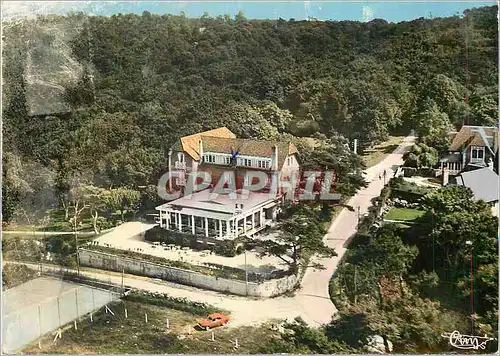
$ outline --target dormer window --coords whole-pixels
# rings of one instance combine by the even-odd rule
[[[181,163],[184,163],[185,161],[185,157],[184,153],[180,152],[178,153],[178,157],[177,161]]]
[[[474,160],[481,161],[479,160],[484,160],[484,147],[474,146],[476,147],[471,147],[471,159]]]
[[[207,154],[209,155],[204,155],[204,162],[207,163],[215,163],[215,155]]]

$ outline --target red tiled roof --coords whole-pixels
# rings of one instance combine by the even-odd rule
[[[204,152],[208,152],[225,153],[230,154],[234,150],[238,151],[239,155],[261,157],[272,158],[274,145],[278,147],[278,168],[281,169],[287,156],[298,152],[294,144],[290,143],[274,141],[244,139],[230,138],[210,137],[202,135],[202,139]]]
[[[498,128],[492,127],[467,126],[463,126],[459,132],[454,135],[451,139],[451,143],[449,147],[449,151],[456,151],[461,149],[462,147],[471,145],[478,146],[488,146],[495,152],[498,148],[498,144],[499,132]],[[484,135],[481,134],[482,131]]]
[[[230,130],[225,127],[215,129],[183,137],[180,139],[182,150],[191,156],[194,160],[199,160],[199,142],[201,136],[211,137],[226,138],[236,138],[236,135],[231,132]]]

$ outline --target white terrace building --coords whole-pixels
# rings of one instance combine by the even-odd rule
[[[241,235],[252,235],[268,226],[272,225],[279,210],[279,199],[272,199],[268,193],[249,192],[247,199],[242,199],[241,195],[236,193],[231,197],[225,194],[219,194],[216,199],[210,199],[210,189],[205,189],[157,207],[160,213],[159,223],[161,227],[170,230],[217,239],[233,239]]]
[[[245,196],[241,196],[241,188],[246,184],[245,177],[248,170],[263,171],[269,177],[277,175],[281,180],[288,180],[299,175],[299,164],[297,158],[297,150],[293,144],[281,142],[237,139],[233,133],[226,128],[220,128],[184,137],[170,150],[168,160],[169,171],[178,172],[181,178],[174,178],[169,181],[169,186],[181,191],[187,182],[185,178],[188,173],[202,170],[209,173],[214,185],[225,171],[232,171],[234,175],[236,192],[229,194],[212,194],[210,188],[196,192],[156,207],[159,212],[159,225],[165,229],[212,239],[233,239],[241,235],[252,235],[273,224],[279,211],[283,198],[278,194],[273,195],[266,192],[250,192]]]

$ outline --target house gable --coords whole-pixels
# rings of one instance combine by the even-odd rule
[[[456,133],[450,132],[451,143],[449,147],[449,151],[461,151],[470,146],[478,146],[485,147],[489,150],[491,154],[495,154],[498,148],[498,138],[499,132],[498,128],[494,127],[472,126],[466,126],[464,125],[459,132]]]
[[[188,154],[193,160],[200,161],[199,146],[200,140],[202,136],[208,137],[229,138],[236,138],[235,134],[225,127],[215,129],[195,134],[183,137],[172,147],[172,150],[181,150]]]

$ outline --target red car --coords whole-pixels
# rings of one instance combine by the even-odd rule
[[[229,322],[230,319],[229,316],[219,313],[214,313],[209,315],[207,319],[203,319],[198,322],[198,324],[202,329],[209,330],[209,329],[225,325]]]

